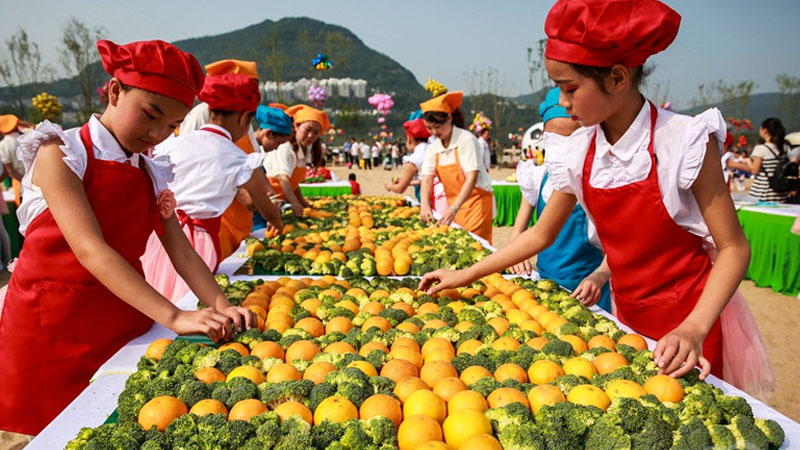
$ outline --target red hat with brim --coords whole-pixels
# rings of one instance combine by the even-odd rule
[[[230,111],[243,111],[254,112],[258,106],[261,98],[259,88],[258,80],[243,74],[237,74],[232,73],[222,75],[206,76],[202,91],[198,95],[199,100],[208,104],[210,109],[214,109]]]
[[[174,99],[189,107],[191,107],[198,92],[202,89],[205,76],[201,67],[195,57],[189,53],[183,51],[171,44],[160,40],[140,41],[122,45],[118,45],[108,40],[98,40],[97,45],[103,67],[109,75],[117,78],[123,84],[160,94]]]
[[[403,125],[405,129],[408,136],[414,139],[426,139],[430,137],[430,134],[425,126],[423,118],[418,118],[412,121],[406,121]]]
[[[665,4],[656,0],[559,0],[551,9],[545,21],[545,32],[548,36],[545,53],[546,58],[567,63],[598,67],[610,67],[616,64],[622,64],[628,67],[642,66],[649,57],[666,49],[674,40],[677,35],[681,19],[680,15]]]

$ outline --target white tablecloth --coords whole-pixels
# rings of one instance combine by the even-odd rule
[[[344,187],[351,188],[349,181],[344,181],[338,180],[340,181],[328,181],[320,183],[300,183],[299,187]]]
[[[752,197],[739,193],[733,193],[732,197],[737,210],[741,209],[766,214],[780,215],[793,217],[797,217],[800,213],[800,205],[788,204],[768,204],[760,203]]]

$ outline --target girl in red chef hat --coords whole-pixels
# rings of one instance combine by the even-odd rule
[[[658,0],[559,0],[550,11],[544,25],[548,38],[545,56],[547,73],[561,89],[560,103],[582,127],[571,135],[561,152],[547,152],[550,178],[556,189],[546,210],[534,227],[516,238],[519,245],[510,245],[470,268],[458,271],[436,271],[425,276],[420,287],[431,293],[470,282],[525,260],[551,245],[577,201],[595,224],[613,274],[612,285],[617,318],[638,332],[658,341],[653,356],[661,372],[678,378],[699,365],[702,379],[712,373],[759,396],[775,382],[758,329],[741,295],[736,290],[748,266],[750,252],[721,173],[720,150],[727,128],[719,111],[713,108],[693,118],[663,110],[641,95],[639,87],[647,72],[643,65],[648,57],[665,50],[677,35],[681,16]]]
[[[46,121],[20,140],[19,153],[27,170],[22,182],[26,195],[18,213],[25,244],[8,285],[0,323],[0,429],[31,435],[38,433],[87,386],[98,367],[130,340],[146,332],[155,320],[179,334],[202,333],[217,341],[231,334],[231,319],[239,327],[255,325],[255,317],[247,309],[231,307],[182,231],[174,213],[175,201],[165,184],[173,178],[170,163],[145,157],[143,153],[169,136],[182,122],[203,84],[204,74],[193,56],[164,41],[142,41],[120,46],[105,39],[96,42],[104,69],[112,76],[109,86],[109,103],[102,115],[94,115],[84,126],[64,131]],[[141,260],[149,236],[155,230],[178,270],[207,308],[199,311],[181,311],[144,281]]]

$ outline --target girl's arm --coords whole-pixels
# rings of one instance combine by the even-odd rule
[[[744,276],[750,260],[750,248],[739,223],[731,197],[724,182],[718,160],[718,146],[715,138],[710,136],[704,161],[700,173],[691,188],[718,251],[717,259],[712,268],[700,298],[692,311],[678,327],[660,339],[654,352],[654,358],[661,371],[674,377],[680,377],[699,364],[701,368],[701,380],[710,373],[710,363],[702,356],[703,342],[724,308],[732,297]]]
[[[754,157],[751,159],[746,159],[744,163],[732,161],[728,161],[726,165],[730,168],[741,170],[748,172],[752,174],[756,174],[760,171],[762,163],[762,157]]]
[[[454,271],[442,269],[426,274],[420,282],[419,290],[423,290],[432,295],[444,289],[464,286],[487,275],[498,272],[535,255],[551,245],[568,219],[577,201],[576,196],[555,190],[541,217],[534,226],[526,231],[515,239],[515,245],[504,247],[480,262],[466,269]]]
[[[523,197],[513,228],[513,229],[508,241],[507,246],[518,236],[527,230],[533,213],[534,207]],[[529,258],[509,268],[510,272],[517,275],[529,275],[532,269]]]
[[[611,272],[607,262],[607,257],[604,257],[600,265],[594,271],[581,281],[572,294],[573,297],[580,300],[585,306],[592,306],[598,302],[602,294],[601,290],[611,277]]]
[[[386,190],[400,194],[404,192],[411,183],[413,179],[417,172],[417,167],[412,163],[406,163],[404,169],[404,171],[398,182],[396,184],[388,183],[387,182],[385,186]]]
[[[430,199],[433,188],[433,175],[423,175],[420,196],[420,215],[422,220],[427,223],[433,221],[432,206],[430,203]]]
[[[249,193],[253,203],[261,215],[280,233],[283,227],[280,209],[269,199],[269,184],[265,175],[261,169],[254,169],[253,174],[247,182],[241,186]]]
[[[449,205],[448,209],[439,222],[440,223],[450,225],[453,221],[459,209],[467,199],[477,182],[479,171],[475,170],[465,173],[465,180],[458,195],[453,204]]]
[[[82,182],[68,167],[62,159],[64,154],[59,147],[61,140],[54,140],[42,145],[38,151],[33,181],[41,190],[54,219],[69,246],[82,266],[115,295],[144,314],[179,334],[203,333],[216,341],[231,335],[230,319],[213,308],[199,311],[182,311],[152,288],[134,268],[116,251],[107,244],[87,198]]]
[[[304,197],[302,193],[301,189],[298,185],[294,192],[295,196],[300,204],[305,208],[306,207],[310,207],[310,205]]]
[[[284,174],[280,174],[275,177],[279,180],[280,186],[286,201],[290,203],[292,211],[296,217],[303,217],[303,206],[296,195],[295,191],[292,187],[288,176]]]
[[[203,304],[223,314],[232,320],[237,330],[242,330],[257,326],[257,320],[253,312],[245,308],[232,306],[223,294],[206,264],[191,245],[174,214],[168,219],[161,219],[164,226],[164,234],[158,237],[177,272]]]

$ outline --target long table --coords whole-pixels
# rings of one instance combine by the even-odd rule
[[[75,437],[82,427],[96,427],[103,423],[116,408],[117,398],[124,387],[125,380],[136,371],[136,364],[151,341],[161,338],[175,338],[175,333],[161,325],[156,323],[144,334],[130,341],[104,364],[96,372],[90,385],[63,411],[27,446],[26,450],[47,450],[64,447],[68,441]],[[800,424],[771,408],[767,405],[744,392],[714,376],[710,376],[707,381],[723,390],[727,394],[744,397],[752,406],[755,416],[776,420],[786,431],[786,440],[781,449],[787,449],[800,446]],[[228,275],[232,280],[261,278],[268,279],[275,279],[279,276],[260,276],[232,275],[247,259],[244,242],[237,251],[221,263],[218,272]],[[191,291],[177,303],[178,307],[185,310],[195,310],[199,300]],[[614,317],[594,305],[592,311],[606,316],[616,321]],[[632,330],[617,321],[620,328],[632,333]],[[649,348],[655,348],[655,342],[646,338]],[[485,240],[479,240],[488,248],[494,250]],[[254,235],[263,239],[263,229],[260,236]],[[295,276],[289,278],[300,278],[306,276]],[[538,278],[538,274],[534,273],[533,277]]]
[[[513,226],[522,200],[522,195],[518,183],[503,181],[492,181],[492,187],[496,204],[497,212],[493,222],[493,226]]]
[[[746,277],[754,281],[757,287],[771,287],[775,292],[795,296],[800,290],[800,236],[791,233],[791,228],[800,211],[800,205],[763,205],[745,201],[739,197],[737,203],[737,214],[745,235],[751,247],[751,258]]]

